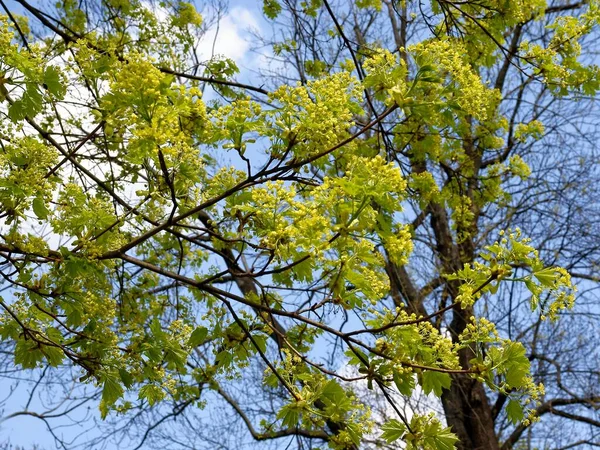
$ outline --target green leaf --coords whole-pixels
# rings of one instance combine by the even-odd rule
[[[22,100],[16,100],[9,106],[8,111],[8,116],[13,122],[17,122],[22,120],[26,117],[25,106]]]
[[[157,363],[161,361],[162,357],[162,352],[160,347],[156,345],[153,345],[149,343],[143,343],[142,346],[143,354],[153,363]]]
[[[493,283],[493,282],[488,285],[488,289],[491,294],[496,294],[500,285],[500,282],[497,282]]]
[[[530,301],[530,305],[532,313],[538,307],[539,301],[539,297],[535,295],[532,295]]]
[[[46,336],[50,339],[55,343],[59,344],[63,342],[64,338],[63,334],[56,328],[54,327],[48,327],[45,332]]]
[[[444,388],[448,390],[451,384],[451,379],[449,374],[440,372],[432,371],[424,371],[422,374],[422,387],[425,393],[428,394],[432,392],[437,396],[440,397]]]
[[[22,154],[14,154],[9,157],[10,161],[17,166],[22,167],[26,166],[29,162],[30,160],[31,159],[26,156]]]
[[[382,426],[383,433],[381,438],[385,440],[389,443],[391,443],[401,438],[404,434],[406,430],[406,426],[402,423],[395,419],[392,419]]]
[[[359,447],[361,442],[361,438],[363,434],[363,433],[362,429],[360,425],[355,423],[350,422],[346,424],[345,430],[356,447]]]
[[[165,362],[167,362],[167,368],[171,370],[177,369],[180,371],[185,371],[185,364],[188,355],[186,351],[182,349],[179,343],[168,342],[168,343],[164,345],[164,353],[163,357]]]
[[[62,349],[52,346],[41,346],[40,350],[44,355],[50,366],[56,367],[62,363],[64,355]]]
[[[539,271],[532,273],[535,277],[543,286],[548,287],[554,287],[555,282],[559,275],[554,268],[546,268]]]
[[[282,408],[277,415],[277,418],[282,420],[283,426],[289,428],[294,428],[298,426],[298,422],[300,417],[300,413],[297,403],[293,402],[282,407]]]
[[[125,386],[129,389],[133,384],[133,376],[126,370],[122,368],[120,370],[119,368],[119,373],[121,380]]]
[[[124,392],[123,388],[116,377],[111,374],[105,376],[103,384],[102,397],[102,401],[108,406],[112,405],[122,396]]]
[[[416,414],[411,418],[411,432],[406,435],[405,439],[407,443],[407,449],[412,450],[452,450],[458,440],[449,427],[444,428],[438,419],[433,416],[424,416]]]
[[[458,439],[456,435],[452,433],[449,427],[438,431],[433,435],[423,440],[430,445],[430,448],[437,450],[453,450]]]
[[[347,350],[346,355],[350,357],[349,364],[362,366],[363,367],[368,367],[370,363],[369,364],[369,359],[367,355],[359,349],[354,347]]]
[[[538,287],[531,279],[528,278],[524,281],[527,288],[532,294],[536,295],[538,294],[540,290]]]
[[[32,83],[28,83],[25,91],[21,99],[14,101],[8,110],[8,117],[14,122],[20,121],[28,117],[33,118],[41,110],[43,103],[42,95],[36,85]]]
[[[192,332],[188,341],[188,345],[193,348],[197,347],[202,344],[203,344],[208,334],[208,329],[202,326],[198,327]]]
[[[506,410],[508,419],[515,425],[519,423],[523,420],[524,416],[524,412],[522,407],[519,401],[512,399],[510,399],[507,405]]]
[[[333,380],[329,380],[322,389],[321,397],[325,404],[330,406],[338,413],[350,410],[352,407],[351,399],[347,396],[346,391],[341,387],[337,381]]]
[[[265,353],[267,348],[267,336],[263,335],[253,335],[252,339],[254,343],[262,353]]]
[[[44,356],[36,342],[29,340],[22,340],[17,341],[14,352],[14,363],[22,366],[23,368],[28,369],[35,368]]]
[[[59,72],[57,68],[53,66],[48,66],[44,73],[44,82],[45,86],[51,94],[61,99],[64,95],[66,90],[62,82]]]
[[[394,371],[393,376],[393,380],[399,392],[404,395],[409,396],[411,395],[414,389],[415,385],[414,375],[411,373],[405,373],[401,374],[397,371]]]
[[[40,197],[36,197],[33,201],[32,205],[34,213],[38,218],[39,219],[43,220],[48,218],[49,211],[48,210],[45,205],[44,199]]]
[[[65,310],[67,313],[67,325],[77,327],[82,324],[82,311],[77,306],[69,305],[65,306]]]
[[[274,0],[264,0],[263,7],[263,11],[264,13],[267,17],[268,18],[272,20],[276,18],[279,14],[280,13],[282,8],[278,1]]]
[[[163,399],[165,395],[164,391],[159,387],[153,384],[144,385],[140,390],[138,395],[139,399],[146,399],[151,407]]]
[[[218,366],[224,368],[226,368],[230,366],[233,361],[233,356],[230,351],[224,350],[217,354],[215,359]]]
[[[313,259],[309,258],[297,264],[293,269],[293,272],[296,279],[303,282],[311,282],[314,274]]]
[[[327,392],[322,394],[321,398],[327,407],[325,408],[325,412],[329,414],[343,415],[347,412],[352,411],[354,407],[351,398],[346,393],[343,388],[337,383],[333,384],[329,381],[327,387]]]
[[[506,381],[511,387],[518,388],[525,386],[525,379],[529,373],[530,369],[530,362],[526,355],[526,351],[524,347],[521,343],[512,342],[504,349],[503,356],[505,360]]]
[[[8,96],[8,91],[6,87],[6,84],[8,84],[9,80],[7,79],[2,75],[0,75],[0,103],[5,101],[7,94]]]
[[[32,83],[28,83],[26,90],[22,98],[23,103],[24,101],[26,115],[32,118],[42,109],[43,101],[42,95],[36,84]]]
[[[279,380],[277,376],[272,372],[268,372],[263,379],[263,383],[267,386],[273,389],[277,388],[279,385]]]

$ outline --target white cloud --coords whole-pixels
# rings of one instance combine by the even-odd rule
[[[203,38],[198,50],[202,59],[210,59],[213,54],[213,44],[214,46],[214,55],[222,55],[233,60],[240,66],[251,67],[254,65],[250,53],[250,42],[248,30],[260,28],[258,20],[251,11],[243,7],[235,7],[230,11],[221,19],[219,24],[212,27]]]

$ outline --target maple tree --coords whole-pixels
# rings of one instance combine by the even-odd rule
[[[320,15],[331,20],[326,35],[346,45],[348,59],[302,58],[300,83],[277,84],[272,90],[235,82],[236,63],[223,57],[200,62],[195,53],[204,20],[192,4],[180,1],[146,2],[123,0],[83,3],[67,0],[48,13],[27,0],[16,0],[30,20],[7,9],[0,22],[0,141],[3,279],[11,288],[1,301],[0,337],[11,346],[12,362],[25,369],[74,366],[80,381],[100,388],[100,412],[108,418],[171,402],[175,411],[204,406],[210,391],[227,401],[255,440],[273,440],[293,436],[336,449],[356,449],[374,440],[380,445],[401,442],[409,449],[512,448],[546,405],[543,385],[532,375],[531,358],[524,344],[500,331],[486,307],[506,288],[527,291],[527,315],[549,323],[574,306],[575,292],[568,270],[545,261],[520,229],[482,228],[485,213],[511,211],[511,185],[527,180],[532,169],[513,147],[543,137],[545,124],[536,118],[519,123],[503,109],[505,74],[515,62],[528,83],[539,85],[557,99],[574,93],[593,97],[600,86],[600,69],[582,57],[581,42],[600,22],[599,2],[553,8],[541,0],[460,2],[434,1],[411,18],[427,24],[410,43],[401,26],[392,52],[376,42],[363,42],[356,53],[329,2],[316,0],[296,5],[292,17],[309,22]],[[252,373],[271,397],[272,410],[256,413],[228,393],[226,385]],[[403,413],[396,392],[408,398],[418,390],[442,398],[445,423],[436,414]],[[422,287],[415,284],[411,266],[423,241],[418,233],[428,221],[433,242]],[[394,415],[382,424],[371,416],[370,405],[353,387],[363,382],[383,396]],[[410,2],[350,1],[348,8],[377,16],[391,5],[405,25]],[[549,12],[555,15],[541,44],[520,38],[524,25],[541,22]],[[281,21],[291,3],[268,0],[263,4],[266,17]],[[333,354],[355,370],[321,362],[323,346],[334,339]],[[501,443],[493,421],[502,412],[515,432]],[[274,44],[276,55],[293,55],[301,44],[289,38]],[[572,403],[597,403],[598,395],[571,398]],[[220,97],[205,102],[207,85]],[[498,75],[494,84],[484,78],[495,68]],[[499,395],[496,404],[490,406],[487,393]]]

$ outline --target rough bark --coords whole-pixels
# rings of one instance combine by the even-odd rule
[[[453,376],[451,390],[445,390],[442,396],[442,402],[446,418],[448,424],[461,440],[457,444],[457,450],[496,450],[500,448],[494,429],[494,423],[489,402],[482,384],[466,375],[461,374]]]

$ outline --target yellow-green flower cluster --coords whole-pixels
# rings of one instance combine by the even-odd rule
[[[407,71],[404,60],[399,59],[393,54],[387,50],[383,49],[376,49],[373,54],[366,59],[363,65],[366,75],[363,82],[365,87],[374,89],[376,97],[380,98],[382,94],[388,90],[392,90],[401,94],[407,91],[406,80]]]
[[[361,111],[356,100],[361,96],[360,87],[354,78],[346,72],[341,72],[317,80],[311,81],[305,86],[283,86],[270,95],[271,100],[282,106],[268,115],[273,124],[270,134],[273,139],[283,138],[294,143],[292,150],[295,156],[304,158],[327,150],[342,141],[348,134],[349,129],[354,125],[353,116]]]
[[[443,78],[449,78],[450,86],[438,88],[438,95],[446,95],[459,106],[464,112],[484,121],[494,113],[501,94],[497,90],[488,88],[482,81],[479,75],[471,66],[468,60],[468,53],[461,40],[437,39],[422,42],[410,47],[409,50],[420,64],[421,68],[433,65],[435,71]],[[441,100],[433,98],[436,102]]]
[[[596,2],[590,2],[589,9],[578,17],[560,16],[547,28],[554,32],[548,45],[544,47],[538,44],[532,44],[528,41],[521,42],[520,51],[533,67],[534,74],[540,75],[554,93],[565,96],[571,88],[580,89],[584,92],[590,94],[596,91],[600,85],[600,67],[593,64],[587,65],[578,60],[581,53],[581,45],[579,41],[584,35],[589,34],[591,28],[600,23],[600,9]]]
[[[452,188],[454,186],[447,186],[442,191],[443,198],[445,199],[447,204],[452,210],[452,226],[455,230],[463,232],[469,232],[473,224],[475,216],[473,209],[473,203],[470,197],[456,193]],[[471,236],[466,235],[464,236],[459,236],[460,241],[470,237]]]
[[[360,8],[373,8],[378,11],[381,11],[382,5],[381,0],[356,0],[356,6]]]
[[[189,3],[184,1],[180,1],[178,7],[178,15],[171,16],[172,24],[178,27],[184,28],[188,25],[193,25],[199,27],[202,23],[202,16],[198,12],[192,3]]]
[[[413,249],[412,235],[409,226],[404,226],[398,230],[398,232],[385,237],[384,238],[385,248],[391,261],[398,265],[403,265],[407,264],[410,255]]]
[[[223,148],[230,148],[238,150],[242,154],[245,152],[247,143],[253,143],[255,139],[246,135],[252,133],[264,134],[264,116],[261,108],[259,104],[247,98],[242,98],[234,101],[217,109],[210,117],[214,123],[212,140],[217,141],[227,141]]]
[[[414,364],[434,367],[451,369],[459,367],[458,359],[452,339],[442,335],[429,321],[423,321],[419,323],[395,326],[385,331],[385,335],[376,341],[376,349],[380,352],[391,358],[389,362],[393,366],[395,371],[402,372],[411,371],[410,364]],[[413,313],[409,313],[405,308],[397,308],[393,310],[384,309],[382,313],[374,312],[374,318],[368,323],[375,325],[398,323],[407,323],[415,321],[418,317]]]
[[[319,256],[325,248],[327,241],[332,234],[330,228],[330,222],[324,214],[324,206],[318,197],[322,190],[316,192],[317,199],[312,202],[300,201],[293,186],[286,186],[283,181],[265,183],[265,187],[257,188],[252,191],[252,197],[253,205],[251,209],[247,207],[239,207],[242,212],[252,212],[254,216],[252,220],[256,227],[256,233],[261,237],[262,245],[275,250],[278,258],[285,259],[303,252],[307,252],[314,256]]]
[[[33,137],[27,136],[13,139],[11,143],[4,146],[4,150],[0,155],[0,179],[2,183],[0,189],[0,201],[7,211],[23,213],[30,206],[30,202],[23,201],[37,196],[49,201],[57,179],[46,176],[51,167],[58,162],[58,151]]]
[[[54,231],[59,234],[71,238],[76,238],[75,245],[79,245],[85,252],[88,257],[92,259],[99,256],[106,251],[118,248],[124,243],[124,237],[120,233],[120,222],[115,215],[113,205],[108,201],[98,196],[94,196],[83,191],[80,185],[70,183],[65,185],[58,198],[56,211],[51,221]]]
[[[521,142],[525,142],[530,137],[536,140],[540,139],[544,133],[544,127],[543,123],[538,120],[534,120],[526,124],[524,123],[520,123],[516,125],[514,133],[514,138]]]
[[[408,183],[408,186],[415,191],[419,198],[423,207],[424,207],[434,198],[440,193],[439,188],[433,176],[430,172],[411,173]]]
[[[472,316],[470,321],[467,325],[459,337],[459,341],[463,344],[479,343],[498,342],[500,341],[500,337],[495,325],[495,324],[484,317],[477,318]]]
[[[557,267],[545,267],[543,262],[539,258],[538,252],[529,243],[531,239],[521,238],[521,232],[518,228],[513,231],[508,230],[508,234],[501,232],[502,239],[485,248],[486,252],[479,255],[489,263],[488,273],[499,281],[512,274],[512,266],[524,266],[530,268],[532,274],[513,281],[523,281],[525,285],[532,295],[530,300],[532,311],[541,305],[542,318],[548,317],[553,320],[557,318],[560,311],[572,308],[574,303],[576,288],[572,283],[570,275],[565,269]],[[540,305],[541,293],[548,292],[550,301]],[[483,266],[482,273],[486,273]]]
[[[517,176],[523,180],[527,179],[531,174],[531,169],[527,163],[518,155],[513,155],[509,158],[509,162],[508,166],[511,173],[515,176]]]
[[[8,55],[16,53],[18,49],[18,45],[13,42],[14,37],[14,33],[11,29],[9,18],[4,14],[0,14],[0,54],[4,57]],[[10,64],[8,60],[7,63]]]
[[[354,156],[348,157],[345,176],[337,179],[332,179],[332,183],[336,184],[341,187],[345,195],[358,200],[373,200],[378,205],[386,210],[396,212],[402,210],[401,202],[406,194],[407,181],[402,177],[400,169],[393,164],[387,163],[382,156],[378,155],[371,158]]]
[[[472,263],[466,263],[463,268],[455,274],[447,277],[450,279],[458,279],[462,282],[459,286],[457,295],[455,301],[460,304],[463,309],[470,308],[485,291],[483,287],[488,284],[490,279],[495,276],[489,266],[476,261]]]
[[[486,7],[494,8],[495,11],[502,11],[502,14],[496,15],[503,19],[508,20],[510,24],[521,23],[529,20],[533,17],[537,17],[543,14],[547,4],[547,0],[512,0],[508,2],[501,0],[493,0],[485,3],[487,3]]]

